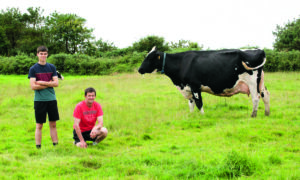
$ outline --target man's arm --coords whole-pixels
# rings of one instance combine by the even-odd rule
[[[100,117],[97,117],[98,124],[94,126],[93,130],[94,128],[100,130],[103,126],[103,116],[98,116]]]
[[[103,126],[103,116],[100,116],[98,117],[97,118],[98,123],[99,124],[95,125],[90,134],[91,138],[95,138],[98,131],[100,131]]]
[[[36,81],[37,84],[40,85],[48,87],[58,87],[58,83],[59,85],[58,81],[58,77],[57,76],[53,76],[52,79],[53,80],[48,82],[46,81]]]
[[[82,148],[86,148],[87,146],[87,145],[83,137],[79,126],[80,120],[80,119],[74,117],[74,128],[78,137],[80,141],[81,145]]]
[[[32,90],[40,90],[48,88],[47,86],[41,85],[36,83],[36,81],[37,83],[36,78],[30,78],[30,85]]]

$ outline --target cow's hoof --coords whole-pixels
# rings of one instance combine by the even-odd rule
[[[203,106],[200,111],[201,114],[204,115],[204,111]]]
[[[265,111],[265,116],[270,116],[270,112],[269,111]]]
[[[251,115],[251,117],[256,117],[257,115],[257,111],[253,111]]]

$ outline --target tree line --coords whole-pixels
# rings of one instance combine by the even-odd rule
[[[49,54],[56,54],[63,53],[72,54],[79,53],[94,56],[101,56],[101,53],[109,51],[113,51],[118,49],[113,42],[104,41],[103,39],[96,40],[92,33],[94,29],[90,29],[85,26],[86,21],[87,20],[74,14],[61,14],[57,12],[53,12],[48,16],[43,16],[44,10],[39,7],[29,7],[25,13],[21,13],[18,8],[8,8],[5,10],[1,10],[0,17],[0,55],[5,56],[14,56],[21,53],[28,54],[35,52],[36,47],[43,44],[49,48]],[[272,32],[275,37],[274,50],[279,51],[283,51],[300,50],[300,18],[293,20],[282,26],[277,25],[276,30]],[[138,52],[149,51],[154,45],[158,46],[161,51],[164,51],[176,48],[193,48],[200,49],[204,48],[197,43],[186,40],[181,40],[178,42],[165,42],[163,37],[149,36],[148,37],[140,39],[140,41],[134,43],[125,51],[130,51],[133,49]]]
[[[89,29],[83,25],[85,25],[86,20],[74,14],[60,14],[55,12],[46,17],[42,15],[43,11],[39,7],[37,8],[29,7],[25,13],[21,13],[18,8],[7,8],[6,10],[2,10],[0,14],[0,51],[1,55],[12,56],[22,53],[29,54],[35,51],[36,47],[42,44],[45,44],[49,47],[50,53],[54,54],[62,52],[73,54],[80,51],[84,51],[93,38],[92,33],[93,29]]]
[[[21,53],[28,54],[35,52],[36,47],[40,45],[46,45],[49,50],[49,54],[55,54],[64,53],[71,54],[80,53],[94,56],[101,55],[101,52],[111,51],[118,49],[112,42],[105,41],[101,39],[96,40],[92,33],[94,29],[90,29],[85,26],[86,21],[87,20],[74,14],[61,14],[57,12],[52,13],[48,16],[43,16],[44,11],[39,7],[29,7],[25,13],[21,13],[18,8],[8,8],[5,10],[1,10],[0,17],[0,55],[5,56],[14,56]],[[169,47],[184,46],[199,47],[197,43],[191,42],[186,40],[182,40],[177,43],[172,43],[168,45],[165,43],[163,38],[151,36],[146,39],[141,39],[141,42],[133,44],[132,48],[138,51],[144,51],[145,47],[140,46],[146,44],[151,40],[159,46],[164,50],[171,48]]]

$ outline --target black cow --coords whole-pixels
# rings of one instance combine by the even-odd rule
[[[269,93],[264,85],[264,77],[263,66],[266,60],[265,53],[263,50],[227,50],[205,51],[190,51],[173,54],[168,54],[159,51],[154,47],[148,54],[144,60],[138,71],[142,74],[147,73],[151,73],[156,69],[167,75],[178,88],[185,98],[189,99],[190,110],[193,111],[195,104],[202,113],[204,113],[201,92],[206,92],[215,95],[229,97],[238,93],[251,94],[253,105],[252,117],[256,117],[258,106],[260,96],[261,96],[265,105],[265,115],[270,115]]]

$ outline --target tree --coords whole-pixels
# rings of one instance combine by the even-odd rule
[[[57,53],[64,52],[73,54],[78,52],[80,48],[86,47],[92,38],[91,32],[94,31],[83,26],[86,20],[74,14],[59,14],[55,12],[46,18],[42,16],[43,10],[37,8],[29,7],[26,13],[22,14],[18,8],[7,8],[7,11],[2,10],[0,14],[0,54],[9,56],[18,54],[19,52],[29,54],[36,51],[35,50],[37,46],[44,45],[48,46],[50,53]]]
[[[113,42],[105,41],[101,39],[103,38],[101,38],[95,42],[95,46],[96,46],[98,51],[102,52],[113,51],[111,50],[116,50],[117,48],[114,44]]]
[[[23,31],[22,33],[22,37],[18,41],[18,47],[19,51],[29,54],[35,52],[37,47],[46,43],[46,40],[44,36],[43,26],[45,18],[46,17],[42,16],[43,11],[39,8],[33,8],[31,7],[27,9],[28,13],[24,13],[22,16],[22,20],[26,27]]]
[[[5,31],[3,27],[0,27],[0,55],[7,55],[8,53],[10,43],[9,42],[6,36]]]
[[[276,50],[283,51],[300,50],[300,18],[297,19],[291,22],[289,22],[284,26],[282,27],[278,25],[277,24],[276,31],[272,34],[277,37],[276,38],[275,40],[274,47]]]
[[[189,40],[179,40],[178,43],[174,42],[171,42],[170,48],[171,47],[173,49],[184,48],[188,48],[200,50],[203,49],[203,46],[199,46],[197,42],[192,42]]]
[[[41,45],[44,41],[42,37],[43,33],[41,27],[43,23],[44,17],[41,16],[42,12],[39,8],[31,8],[33,7],[27,9],[28,13],[23,14],[16,8],[8,8],[6,11],[2,10],[0,16],[0,28],[1,26],[0,33],[0,50],[1,54],[9,56],[11,55],[15,55],[20,52],[29,54],[33,52],[37,46]]]
[[[25,27],[25,25],[22,21],[22,15],[19,10],[20,9],[14,8],[7,8],[6,12],[2,10],[0,16],[0,27],[2,27],[2,32],[1,36],[5,39],[1,41],[2,43],[0,47],[4,48],[0,50],[1,51],[6,51],[5,54],[10,55],[15,55],[17,51],[17,41],[20,40],[23,31]]]
[[[86,20],[74,14],[59,14],[57,12],[50,14],[50,17],[47,17],[45,29],[48,41],[48,46],[50,50],[54,53],[64,52],[73,54],[79,52],[80,46],[86,47],[88,42],[93,38],[91,34],[93,30],[88,28],[84,27]]]
[[[87,43],[85,46],[80,46],[80,52],[84,54],[86,54],[92,56],[100,56],[101,53],[116,50],[118,49],[114,44],[113,42],[105,41],[100,38],[99,40]]]
[[[141,39],[133,44],[133,49],[136,51],[140,52],[147,51],[147,52],[151,50],[155,45],[157,49],[161,51],[165,51],[169,50],[168,43],[166,43],[163,37],[153,36],[148,36],[146,37]]]

